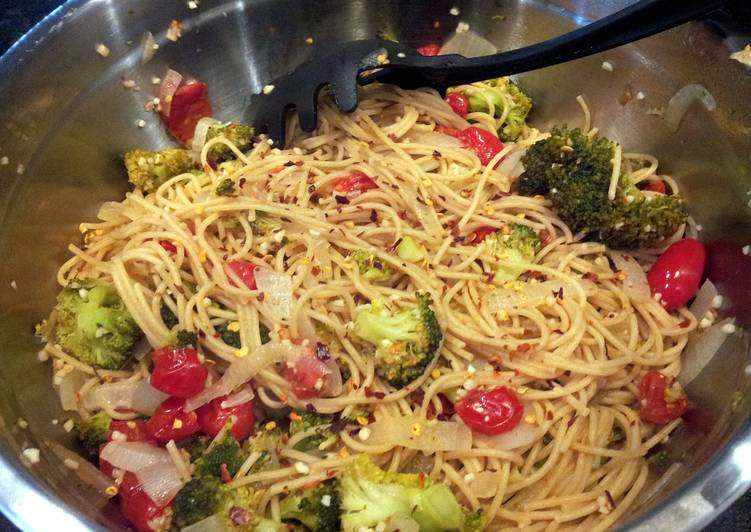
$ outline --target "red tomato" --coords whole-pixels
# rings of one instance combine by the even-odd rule
[[[202,431],[213,439],[217,435],[227,422],[230,416],[234,416],[235,420],[231,430],[232,435],[236,440],[241,441],[249,437],[253,431],[254,419],[252,408],[252,403],[249,401],[240,405],[227,408],[222,408],[221,403],[228,398],[225,396],[213,400],[197,410],[198,422]]]
[[[212,116],[212,107],[208,100],[208,87],[205,83],[193,80],[181,85],[172,96],[168,115],[161,115],[170,133],[183,143],[187,144],[193,136],[196,124],[202,118]]]
[[[497,136],[484,129],[475,126],[471,126],[461,131],[461,135],[458,138],[463,142],[465,146],[473,150],[478,156],[483,165],[487,165],[494,156],[504,148],[503,144]]]
[[[113,441],[113,433],[117,432],[124,435],[126,441],[135,442],[144,442],[151,443],[156,445],[156,441],[151,437],[147,430],[145,421],[141,420],[133,420],[129,421],[117,420],[112,420],[109,426],[106,437],[108,441]]]
[[[140,485],[135,474],[128,472],[124,475],[121,485],[119,486],[120,504],[122,513],[138,532],[153,532],[148,523],[158,517],[163,512],[164,508],[157,505],[144,491]]]
[[[368,190],[379,188],[373,179],[362,172],[356,171],[349,176],[337,179],[333,181],[333,187],[336,191],[344,193],[350,193],[355,192],[362,193]]]
[[[99,469],[106,475],[111,478],[114,478],[114,466],[110,463],[100,458],[99,459]]]
[[[435,56],[439,55],[440,50],[441,46],[436,43],[431,43],[417,48],[418,53],[424,56]]]
[[[462,117],[466,117],[469,111],[469,99],[463,94],[459,92],[451,92],[446,95],[445,100],[456,114]]]
[[[229,268],[239,277],[248,289],[255,290],[257,287],[256,281],[254,273],[259,267],[250,262],[242,260],[237,260],[228,263]]]
[[[664,424],[679,417],[687,410],[687,397],[678,384],[672,378],[668,377],[656,370],[652,370],[644,375],[640,384],[641,407],[640,412],[641,419],[660,424]]]
[[[701,281],[705,265],[706,255],[704,247],[699,241],[692,239],[682,239],[669,246],[651,267],[647,275],[652,294],[660,294],[660,302],[666,310],[674,310],[686,304],[695,294]]]
[[[646,184],[641,189],[644,190],[656,192],[664,194],[666,193],[666,187],[665,183],[661,180],[651,180],[646,182]]]
[[[495,435],[507,432],[516,427],[522,418],[523,408],[515,393],[507,387],[497,387],[485,391],[473,390],[467,393],[455,406],[456,412],[467,426],[473,430],[488,435]]]
[[[174,398],[169,398],[162,402],[152,416],[146,423],[146,427],[150,435],[160,442],[167,442],[172,439],[178,441],[186,438],[197,432],[200,428],[198,424],[197,415],[195,411],[187,412],[184,409],[184,399]]]
[[[180,348],[174,347],[166,347],[153,351],[151,355],[154,362],[154,369],[152,373],[150,383],[155,388],[174,397],[183,398],[188,398],[198,393],[203,389],[209,371],[201,362],[197,351],[189,347]]]
[[[487,226],[481,226],[468,235],[468,243],[475,245],[480,244],[489,235],[498,231],[498,229],[493,227]]]
[[[166,251],[171,254],[176,254],[177,252],[177,248],[171,241],[167,240],[159,240],[159,245]]]
[[[291,383],[293,391],[296,397],[300,399],[305,399],[319,396],[325,384],[325,379],[329,375],[330,371],[326,365],[315,356],[300,356],[295,362],[293,368],[287,368],[284,372],[284,378]]]

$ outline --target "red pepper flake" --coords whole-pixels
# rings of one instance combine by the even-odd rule
[[[286,432],[285,431],[282,435],[281,439],[282,443],[286,445],[288,443],[289,439],[289,434]]]
[[[225,462],[220,465],[220,471],[221,479],[224,483],[228,483],[232,481],[232,477],[230,474],[227,466]]]
[[[573,425],[576,420],[576,416],[574,416],[568,421],[567,426],[570,427]]]
[[[405,220],[406,220],[408,216],[407,211],[402,209],[403,210],[399,210],[397,213],[400,219]]]
[[[332,478],[336,476],[336,471],[332,469],[328,469],[326,472],[326,476],[328,479]]]
[[[167,240],[159,240],[159,245],[166,251],[171,254],[176,254],[177,252],[177,247],[171,241]]]
[[[548,420],[552,420],[554,419],[554,415],[552,411],[548,410],[546,412],[546,419]]]
[[[334,197],[338,205],[339,204],[345,204],[345,205],[350,203],[349,199],[345,196],[341,195],[335,195]]]
[[[181,285],[176,285],[175,288],[180,294],[184,294],[185,292],[184,287]]]
[[[423,472],[419,472],[421,473],[418,473],[418,482],[420,486],[420,487],[424,487],[425,483],[425,475]]]
[[[585,272],[587,273],[583,274],[583,278],[596,283],[597,282],[599,281],[599,275],[593,272]]]
[[[316,265],[317,266],[313,266],[311,270],[312,275],[317,276],[321,273],[321,269],[320,267]]]
[[[259,292],[257,296],[257,300],[260,302],[263,302],[265,298],[265,296],[264,292]]]
[[[242,188],[246,182],[246,178],[245,177],[241,177],[238,181],[238,184],[240,188]]]
[[[228,513],[230,519],[235,526],[245,526],[251,521],[252,515],[250,511],[244,508],[236,506],[230,507],[229,514]]]
[[[679,327],[684,328],[685,328],[689,327],[691,323],[690,320],[686,319],[679,323]]]
[[[542,245],[546,246],[552,242],[552,236],[549,231],[548,231],[544,229],[539,231],[538,235]]]
[[[378,221],[378,214],[376,210],[374,209],[372,209],[370,213],[370,217],[369,218],[372,223],[377,223]]]

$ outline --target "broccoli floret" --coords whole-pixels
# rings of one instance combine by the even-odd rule
[[[125,152],[124,159],[129,181],[136,187],[148,193],[153,192],[161,185],[172,177],[190,171],[193,166],[193,161],[187,151],[182,149],[168,149],[155,152],[137,149]]]
[[[99,368],[116,369],[122,367],[129,358],[134,345],[141,337],[140,329],[126,308],[113,285],[99,280],[86,279],[73,281],[58,294],[55,308],[56,320],[55,335],[57,343],[68,353],[85,363]]]
[[[196,347],[198,344],[198,339],[196,333],[182,329],[177,331],[175,343],[177,347]]]
[[[317,450],[321,444],[335,442],[338,438],[337,434],[332,433],[328,427],[333,421],[332,415],[297,410],[290,417],[292,420],[290,424],[290,436],[317,427],[314,434],[297,443],[294,448],[298,450],[307,452],[313,450]]]
[[[387,264],[386,264],[375,254],[365,250],[357,249],[349,254],[348,259],[354,262],[357,266],[361,277],[369,281],[387,281],[394,274],[394,270]]]
[[[312,489],[305,489],[294,492],[283,499],[280,504],[281,519],[299,521],[311,532],[327,532],[340,530],[340,498],[336,480],[329,480]]]
[[[234,181],[230,178],[226,178],[222,180],[217,186],[215,191],[218,196],[228,195],[235,191],[235,185]]]
[[[474,89],[467,92],[471,112],[489,112],[488,99],[493,103],[495,117],[501,119],[508,108],[505,118],[497,127],[499,137],[504,141],[514,141],[520,136],[524,129],[526,118],[532,107],[532,101],[509,77],[502,77],[473,84]]]
[[[681,196],[647,196],[631,183],[627,175],[621,175],[616,190],[615,199],[609,200],[608,193],[614,165],[622,161],[614,161],[616,144],[604,137],[588,137],[578,129],[569,129],[564,126],[554,128],[550,137],[534,144],[521,159],[525,170],[515,185],[522,195],[547,194],[560,217],[576,232],[586,232],[592,238],[617,248],[652,247],[676,232],[687,217]]]
[[[416,293],[417,302],[415,306],[391,313],[380,300],[360,307],[356,315],[354,330],[356,335],[375,346],[375,360],[377,374],[393,386],[399,388],[420,377],[435,357],[442,338],[440,326],[431,307],[432,301],[428,295]]]
[[[225,465],[227,471],[231,476],[235,475],[242,465],[247,457],[239,443],[229,432],[222,440],[216,443],[199,458],[195,461],[195,470],[197,475],[209,475],[222,478],[222,465]]]
[[[177,317],[167,304],[163,300],[160,303],[160,315],[163,322],[165,326],[169,329],[171,329],[178,325],[179,321]]]
[[[252,231],[255,236],[268,236],[280,230],[281,228],[281,222],[277,219],[265,213],[260,212],[256,212],[255,219],[250,223]]]
[[[220,335],[225,344],[231,347],[238,349],[241,347],[241,340],[239,331],[233,331],[229,329],[229,324],[232,322],[224,322],[214,327],[215,329]],[[262,345],[270,341],[270,330],[263,324],[259,324],[259,330]]]
[[[272,464],[270,453],[272,449],[277,449],[282,439],[282,431],[275,423],[273,428],[265,428],[267,425],[262,424],[264,430],[258,431],[254,437],[249,441],[247,446],[249,454],[256,452],[261,453],[259,457],[250,469],[250,473],[256,473],[268,470]]]
[[[501,266],[496,270],[495,279],[499,281],[506,281],[515,280],[525,269],[527,265],[531,263],[541,247],[541,243],[539,237],[532,228],[519,224],[513,224],[487,236],[483,242],[486,252],[503,261],[511,264]]]
[[[415,263],[425,259],[427,255],[425,248],[411,237],[410,236],[406,236],[401,239],[396,249],[398,257],[407,262]]]
[[[246,151],[251,147],[255,131],[253,127],[241,124],[230,123],[228,124],[216,124],[209,127],[206,136],[206,142],[219,136],[223,136],[237,147],[241,151]],[[219,162],[234,158],[236,156],[227,145],[222,143],[217,143],[208,150],[207,156],[209,160]]]
[[[478,517],[473,513],[467,513],[458,502],[448,486],[441,484],[432,484],[430,478],[424,475],[386,472],[371,462],[367,455],[360,455],[344,471],[340,478],[341,516],[343,530],[358,530],[375,526],[393,516],[407,517],[417,522],[421,532],[435,532],[451,530],[464,530],[467,525],[476,527]]]
[[[465,521],[463,527],[461,528],[461,532],[482,532],[485,528],[485,520],[483,515],[482,510],[478,510],[474,512],[465,512]]]
[[[75,422],[74,427],[75,434],[84,449],[93,456],[98,454],[100,445],[107,441],[107,434],[112,418],[104,412],[100,412],[88,418],[79,420]]]

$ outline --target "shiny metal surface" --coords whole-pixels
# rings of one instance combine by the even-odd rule
[[[440,39],[463,20],[505,50],[547,38],[629,3],[617,0],[544,2],[532,1],[260,0],[202,1],[199,10],[190,11],[183,0],[70,0],[13,47],[0,62],[0,157],[7,156],[10,164],[0,167],[0,330],[0,507],[24,530],[115,528],[125,526],[114,505],[81,484],[44,445],[46,438],[68,443],[70,436],[61,428],[66,416],[52,390],[49,365],[39,363],[32,325],[47,313],[56,292],[54,273],[66,256],[66,244],[78,240],[77,223],[92,218],[102,201],[120,198],[127,187],[117,154],[133,146],[156,147],[169,142],[156,118],[142,107],[154,90],[150,80],[169,66],[207,81],[220,119],[242,118],[250,92],[302,61],[311,48],[304,40],[369,38],[379,30],[390,30],[409,44]],[[751,178],[751,69],[728,59],[728,54],[751,41],[751,14],[742,10],[705,23],[693,23],[615,51],[521,76],[521,82],[537,103],[531,122],[541,128],[559,122],[579,124],[582,118],[574,97],[583,93],[593,110],[595,124],[630,151],[647,151],[660,157],[663,171],[676,176],[686,189],[692,213],[704,228],[701,234],[710,247],[709,273],[729,300],[728,312],[748,327],[751,322],[751,265],[740,249],[751,242],[751,210],[748,206]],[[751,402],[747,399],[731,412],[730,405],[740,391],[750,398],[751,377],[744,371],[749,362],[748,337],[735,335],[689,390],[704,414],[700,424],[671,439],[670,444],[686,466],[653,499],[644,502],[624,528],[642,530],[695,530],[706,524],[751,484]],[[693,108],[677,134],[672,134],[661,119],[647,114],[648,108],[664,106],[677,89],[688,83],[704,83],[719,103],[714,113]],[[161,46],[153,60],[141,66],[141,37],[146,29],[153,32]],[[18,457],[29,445],[42,449],[42,463],[27,468]],[[165,31],[172,19],[181,20],[187,28],[177,44],[165,40]],[[644,101],[617,102],[627,85],[647,95]],[[137,80],[140,92],[124,90],[120,77]],[[95,52],[96,43],[106,43],[112,54],[104,59]],[[616,66],[612,73],[599,67],[606,59]],[[19,416],[29,421],[26,430],[16,425]],[[148,121],[144,130],[134,125],[139,118]],[[448,13],[455,4],[461,11],[457,18]]]

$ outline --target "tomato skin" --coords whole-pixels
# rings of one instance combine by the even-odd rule
[[[138,532],[152,532],[151,526],[149,528],[148,522],[156,518],[163,512],[164,508],[158,506],[144,491],[140,485],[135,474],[128,472],[124,475],[122,482],[119,487],[120,503],[120,507],[123,514]]]
[[[680,417],[686,410],[688,405],[686,395],[681,391],[678,398],[668,403],[666,396],[666,389],[673,385],[674,379],[670,378],[656,370],[651,370],[645,374],[639,385],[641,400],[641,404],[640,415],[641,419],[659,424],[665,424]]]
[[[379,187],[373,179],[362,172],[358,171],[354,171],[351,175],[334,180],[332,184],[333,188],[338,192],[345,193],[351,193],[355,192],[362,193]]]
[[[208,369],[201,363],[198,353],[195,349],[188,347],[179,348],[175,347],[166,347],[153,351],[151,355],[154,362],[154,369],[152,373],[150,382],[153,387],[173,397],[182,398],[189,398],[203,390],[208,373]]]
[[[651,180],[646,182],[646,183],[641,189],[643,190],[661,193],[664,194],[666,193],[666,186],[663,180]]]
[[[483,165],[487,165],[494,156],[503,149],[504,145],[497,136],[484,129],[475,126],[471,126],[461,131],[460,139],[465,145],[476,153]]]
[[[496,435],[510,431],[517,426],[522,417],[524,409],[513,390],[502,386],[482,391],[477,389],[468,392],[455,406],[456,412],[465,424],[475,431],[487,435]]]
[[[193,80],[179,86],[173,95],[170,103],[168,115],[161,116],[171,134],[186,145],[193,136],[197,122],[202,118],[212,116],[212,107],[208,100],[208,84],[199,81]]]
[[[259,267],[249,261],[239,260],[229,262],[227,266],[239,277],[248,289],[253,290],[257,289],[256,279],[254,273]]]
[[[647,275],[647,279],[653,295],[660,294],[660,301],[664,308],[669,311],[675,310],[686,304],[695,294],[701,281],[706,261],[706,253],[704,247],[699,241],[692,239],[682,239],[669,246],[651,267]]]
[[[232,427],[231,432],[234,438],[239,441],[243,441],[253,433],[254,418],[251,401],[239,405],[227,408],[222,408],[221,403],[227,399],[227,395],[223,397],[217,398],[197,409],[198,421],[202,431],[213,439],[219,433],[226,423],[230,416],[235,416],[235,421]]]
[[[466,117],[469,111],[469,99],[463,94],[459,92],[451,92],[446,95],[444,99],[450,106],[455,113],[463,118]]]
[[[305,399],[319,397],[327,376],[330,372],[326,365],[314,356],[300,356],[295,362],[293,368],[286,368],[284,372],[284,378],[291,383],[293,392],[298,399]]]
[[[129,421],[119,420],[111,420],[106,437],[108,441],[113,441],[113,434],[117,432],[125,436],[125,441],[134,442],[145,442],[156,445],[157,443],[150,435],[146,427],[146,422],[142,420],[133,420]]]
[[[489,235],[494,233],[498,231],[498,229],[493,227],[487,226],[481,226],[468,235],[468,242],[473,245],[478,245],[483,242],[485,238]]]
[[[159,442],[165,443],[172,439],[178,441],[187,438],[200,430],[195,410],[187,413],[184,409],[184,399],[174,398],[169,398],[162,402],[152,416],[146,423],[146,427],[150,435]]]
[[[423,46],[417,48],[418,53],[424,56],[435,56],[439,55],[440,50],[441,46],[436,43],[430,43]]]
[[[159,240],[159,245],[166,251],[171,254],[176,254],[177,252],[177,248],[171,241],[167,240]]]

